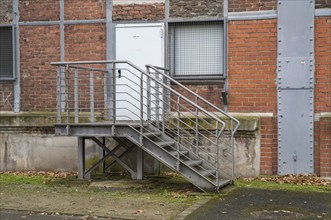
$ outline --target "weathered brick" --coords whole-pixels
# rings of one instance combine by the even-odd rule
[[[164,19],[165,15],[164,12],[164,3],[155,3],[153,4],[140,4],[118,5],[114,5],[113,8],[113,20],[160,20]]]
[[[175,0],[170,0],[169,3],[170,17],[195,18],[193,17],[222,17],[223,15],[223,0],[199,0],[195,1]]]
[[[272,10],[276,10],[277,8],[277,0],[229,0],[228,7],[228,11],[231,12],[238,12],[253,11]]]
[[[2,24],[11,23],[12,21],[13,3],[12,5],[13,1],[11,0],[2,0],[0,6],[0,24]]]
[[[58,0],[20,0],[19,3],[20,21],[42,21],[55,20],[59,20],[60,10],[60,4]]]
[[[77,0],[65,0],[64,3],[65,14],[65,19],[68,20],[79,20],[98,19],[102,19],[106,18],[106,1],[104,0],[83,0],[85,1]]]
[[[21,27],[20,32],[20,47],[21,75],[21,111],[54,111],[56,107],[56,73],[55,68],[50,65],[51,61],[60,61],[60,55],[59,26],[27,26],[25,27]]]
[[[315,8],[319,9],[320,8],[331,8],[331,0],[315,0]]]

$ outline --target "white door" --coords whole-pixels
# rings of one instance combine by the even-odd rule
[[[143,70],[146,71],[145,65],[150,64],[162,67],[164,63],[163,48],[164,48],[163,31],[163,24],[121,24],[116,26],[116,60],[125,60],[129,61]],[[140,87],[141,73],[135,69],[123,64],[119,64],[115,67],[121,70],[117,70],[116,85],[116,120],[140,120],[140,109],[141,91]],[[147,118],[147,106],[146,75],[143,78],[143,95],[144,99],[143,103],[143,117],[145,121]],[[152,100],[155,100],[155,95],[152,95]],[[152,110],[152,118],[153,116],[154,109]],[[155,83],[151,83],[153,87]]]

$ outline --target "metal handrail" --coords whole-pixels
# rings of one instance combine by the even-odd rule
[[[70,94],[69,87],[70,81],[69,77],[70,73],[70,68],[77,70],[78,69],[94,72],[109,73],[109,75],[104,75],[104,80],[108,80],[107,77],[112,81],[113,89],[110,93],[113,103],[113,107],[109,107],[108,96],[104,90],[105,100],[105,110],[114,112],[110,118],[115,125],[118,114],[116,114],[115,94],[120,92],[116,91],[116,64],[126,64],[142,74],[138,76],[126,68],[118,68],[125,69],[139,81],[136,81],[123,76],[139,87],[133,91],[140,95],[140,99],[135,97],[136,102],[140,102],[140,106],[133,106],[137,109],[140,109],[140,113],[134,114],[140,121],[140,143],[142,144],[145,126],[144,116],[147,116],[147,121],[153,121],[158,124],[160,121],[160,110],[163,115],[162,120],[173,119],[165,114],[165,107],[171,108],[171,102],[176,101],[178,106],[176,120],[177,128],[173,128],[172,121],[168,124],[163,121],[162,128],[155,126],[159,129],[164,132],[168,131],[172,134],[176,134],[178,142],[176,149],[172,149],[178,152],[177,157],[178,168],[180,161],[179,154],[180,146],[185,142],[189,142],[191,137],[195,141],[197,150],[200,142],[199,135],[216,147],[216,158],[212,158],[216,163],[215,167],[216,171],[215,177],[217,186],[219,186],[220,170],[220,164],[219,160],[220,154],[220,137],[226,128],[226,123],[213,112],[210,112],[200,106],[197,100],[202,101],[231,120],[231,142],[233,151],[233,137],[239,126],[239,121],[205,99],[187,88],[161,71],[169,72],[164,68],[150,65],[146,65],[147,69],[146,72],[129,61],[115,61],[107,60],[105,61],[89,61],[67,62],[53,62],[50,64],[58,66],[58,78],[57,83],[59,83],[58,92],[57,112],[61,120],[62,99],[61,95],[65,94],[63,103],[67,106],[65,111],[66,115],[67,131],[69,135],[69,125],[71,114],[69,109],[71,100],[69,98]],[[196,102],[191,100],[167,84],[168,80],[176,84],[195,97]],[[85,67],[79,65],[92,65],[94,64],[112,64],[112,68],[108,69]],[[182,120],[183,114],[182,109],[187,109],[191,114],[195,116],[194,120],[185,121],[185,114]],[[79,121],[76,117],[78,105],[78,95],[76,98],[76,94],[79,90],[75,88],[74,94],[75,98],[73,103],[75,103],[75,124]],[[168,91],[177,98],[173,99],[169,94],[168,100],[160,97],[165,96]],[[63,67],[65,67],[65,76],[60,76]],[[208,127],[215,129],[215,133],[206,129]],[[204,122],[206,127],[199,125],[200,120]],[[208,150],[200,149],[201,152],[208,154]],[[195,133],[191,134],[187,127],[191,128]],[[200,129],[208,133],[206,137],[205,133],[201,133]],[[188,125],[186,122],[195,124],[195,126]],[[61,88],[67,89],[65,92],[60,91]],[[94,103],[90,102],[94,112]],[[206,169],[201,166],[197,165],[201,170]],[[63,86],[61,83],[62,80],[66,80]],[[147,98],[147,105],[143,102]],[[233,129],[233,122],[237,124]],[[156,72],[151,74],[150,69]],[[185,155],[184,158],[192,160]],[[90,78],[90,84],[94,82]],[[151,85],[151,79],[155,85]],[[151,94],[151,88],[155,91]],[[196,109],[190,112],[190,108]],[[75,71],[75,76],[79,74]],[[143,85],[148,85],[145,89]],[[143,94],[147,91],[147,96]],[[132,113],[131,109],[126,109]],[[133,121],[129,116],[126,117]],[[153,108],[151,102],[155,105]],[[208,122],[211,119],[213,123]],[[155,78],[151,75],[155,74]],[[93,85],[90,89],[94,89]],[[183,146],[188,148],[191,146]],[[233,163],[232,165],[232,173],[233,171]],[[200,113],[203,117],[199,116]]]
[[[157,66],[152,65],[147,63],[146,68],[150,68],[162,75],[172,82],[179,86],[183,89],[191,94],[196,97],[203,101],[207,104],[212,107],[219,112],[223,114],[223,115],[236,122],[236,126],[233,131],[233,133],[236,133],[237,129],[239,128],[240,124],[239,120],[238,120],[218,107],[211,103],[210,102],[199,95],[186,87],[182,84],[175,80],[171,77],[169,75],[165,74],[158,70],[161,70],[169,72],[169,70],[165,68]]]

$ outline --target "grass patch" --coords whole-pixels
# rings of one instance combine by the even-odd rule
[[[267,182],[259,180],[247,180],[237,179],[235,182],[235,186],[239,187],[240,188],[254,188],[258,189],[279,190],[287,190],[296,191],[317,192],[327,192],[331,193],[331,188],[327,186],[301,185],[285,183],[282,184],[273,182]]]
[[[18,185],[23,184],[40,185],[44,185],[50,178],[51,177],[39,176],[27,176],[8,174],[0,174],[0,184],[9,185]]]

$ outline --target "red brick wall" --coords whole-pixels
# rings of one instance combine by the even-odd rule
[[[236,112],[272,112],[276,114],[277,102],[277,92],[275,83],[276,71],[277,32],[276,27],[277,20],[254,20],[250,21],[229,21],[229,28],[228,53],[229,75],[228,81],[229,85],[229,111]]]
[[[315,112],[331,112],[331,51],[331,17],[318,17],[315,21],[315,66],[316,70],[315,75]]]
[[[316,17],[315,22],[315,102],[314,100],[315,108],[315,113],[327,112],[331,112],[331,40],[331,17]],[[331,121],[330,117],[322,118],[321,117],[320,121],[315,122],[315,127],[314,134],[315,140],[315,149],[314,153],[315,161],[315,172],[323,176],[331,176]]]
[[[231,12],[238,12],[251,11],[270,10],[276,10],[277,8],[277,0],[229,0],[228,7],[228,11]]]
[[[278,171],[277,164],[278,166],[277,161],[278,156],[277,151],[277,121],[276,117],[272,117],[274,118],[261,118],[260,125],[261,131],[260,129],[261,135],[261,143],[260,154],[261,152],[260,159],[260,171],[261,175],[268,175],[277,174],[277,169]]]
[[[47,110],[54,111],[56,99],[56,70],[49,64],[53,61],[59,61],[60,57],[59,26],[26,26],[20,28],[20,38],[21,84],[21,111],[43,111]]]
[[[83,25],[65,25],[65,56],[66,60],[74,61],[91,60],[106,60],[106,26],[103,24],[91,24],[89,25],[85,24]]]
[[[327,118],[321,118],[321,120],[319,123],[319,159],[320,165],[319,163],[320,172],[320,176],[325,176],[330,177],[331,175],[331,118],[329,117]]]
[[[64,2],[65,16],[65,20],[76,20],[95,19],[99,19],[106,18],[106,0],[83,0],[85,1],[79,0],[65,0]]]
[[[160,20],[164,19],[165,16],[164,11],[164,4],[162,3],[157,3],[153,4],[141,4],[119,5],[114,5],[113,8],[113,20]]]
[[[55,20],[59,20],[60,9],[60,5],[59,0],[20,0],[19,3],[20,21],[44,21]]]
[[[14,85],[13,81],[0,81],[0,111],[13,111],[13,85]]]
[[[217,84],[197,85],[184,85],[188,88],[194,92],[198,94],[210,102],[218,107],[223,108],[223,103],[221,95],[221,93],[223,89],[223,83],[219,83]],[[185,96],[195,103],[195,98],[186,91],[182,89],[179,89],[177,85],[172,87],[181,94]],[[185,103],[184,101],[180,104],[184,104],[182,108],[181,111],[187,111],[191,110],[192,111],[196,109],[188,108],[193,106],[189,105],[183,103]],[[208,105],[204,102],[199,100],[198,104],[207,110],[214,111],[216,110],[214,109],[209,109]],[[173,96],[172,97],[172,106],[177,106],[177,97]]]

